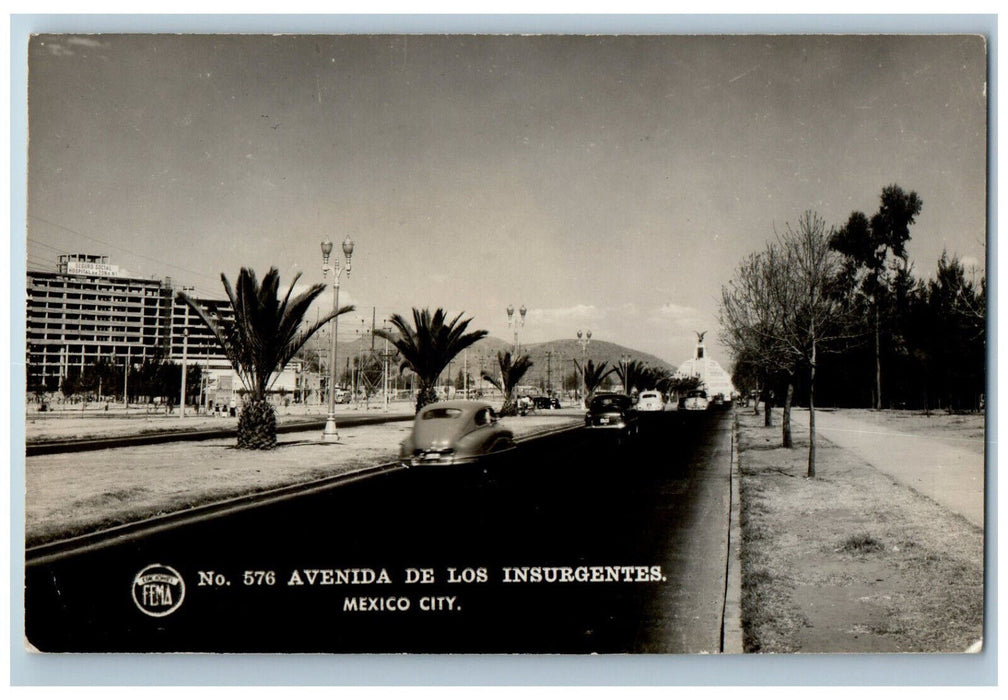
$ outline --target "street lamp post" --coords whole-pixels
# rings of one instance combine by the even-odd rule
[[[321,249],[323,257],[322,270],[324,279],[332,270],[334,291],[333,302],[333,309],[336,314],[333,318],[333,327],[330,342],[330,356],[328,399],[328,414],[322,437],[323,441],[335,442],[339,439],[335,422],[335,395],[337,342],[340,278],[344,268],[339,263],[339,257],[338,252],[335,261],[335,265],[330,265],[329,260],[334,245],[328,238],[321,243]],[[348,279],[351,271],[351,259],[354,247],[354,243],[348,235],[342,244],[342,250],[346,258],[345,269]]]
[[[587,392],[585,370],[586,372],[586,351],[587,347],[590,342],[592,334],[591,329],[583,333],[580,329],[577,332],[577,338],[582,350],[582,362],[581,366],[582,382],[582,401],[587,408]]]
[[[508,319],[508,325],[514,327],[514,337],[513,352],[516,357],[519,349],[518,340],[518,332],[519,326],[524,326],[527,309],[523,304],[518,311],[519,316],[515,317],[515,309],[513,305],[509,304],[506,310]]]

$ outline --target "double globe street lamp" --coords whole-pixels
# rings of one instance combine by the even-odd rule
[[[340,277],[344,269],[340,264],[339,254],[337,253],[334,265],[330,265],[329,261],[333,246],[332,241],[327,238],[320,244],[323,257],[322,270],[324,280],[330,271],[334,272],[333,283],[334,287],[333,306],[334,316],[330,344],[330,352],[328,398],[328,414],[322,437],[323,441],[334,442],[339,439],[335,422],[335,406],[336,362]],[[346,259],[345,269],[348,279],[351,271],[351,259],[354,248],[354,243],[348,234],[341,246]]]
[[[518,328],[524,326],[527,310],[526,306],[522,305],[518,311],[519,315],[517,318],[515,315],[515,307],[510,303],[506,309],[508,320],[508,325],[514,327],[514,343],[513,352],[516,357],[518,353]]]

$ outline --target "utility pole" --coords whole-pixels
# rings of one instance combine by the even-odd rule
[[[552,351],[546,351],[547,363],[547,391],[548,395],[552,395],[551,365],[551,359]]]
[[[130,359],[130,346],[127,345],[126,357],[124,365],[124,407],[128,410],[128,374]]]
[[[389,361],[388,338],[386,337],[384,342],[383,363],[383,376],[384,386],[383,390],[384,396],[384,411],[388,413],[389,407]],[[383,322],[383,330],[388,330],[387,324]]]

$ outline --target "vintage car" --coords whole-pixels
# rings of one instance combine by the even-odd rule
[[[603,393],[595,395],[590,401],[585,417],[585,427],[593,431],[613,431],[624,437],[635,435],[639,432],[639,425],[638,414],[629,395],[614,393]]]
[[[666,402],[662,392],[655,390],[645,390],[638,396],[637,407],[637,411],[664,411]]]
[[[415,418],[412,433],[400,444],[400,462],[406,466],[433,465],[453,465],[474,463],[484,456],[514,448],[514,433],[499,424],[499,419],[490,404],[480,401],[453,400],[430,404],[422,408]]]
[[[701,411],[708,410],[709,404],[707,393],[704,389],[696,389],[688,392],[681,402],[681,406],[682,410]]]
[[[542,396],[533,397],[533,404],[535,409],[560,409],[560,402],[556,397]]]

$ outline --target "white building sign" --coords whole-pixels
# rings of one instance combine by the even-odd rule
[[[71,260],[67,262],[67,273],[71,274],[102,277],[120,277],[119,266],[106,263]]]

